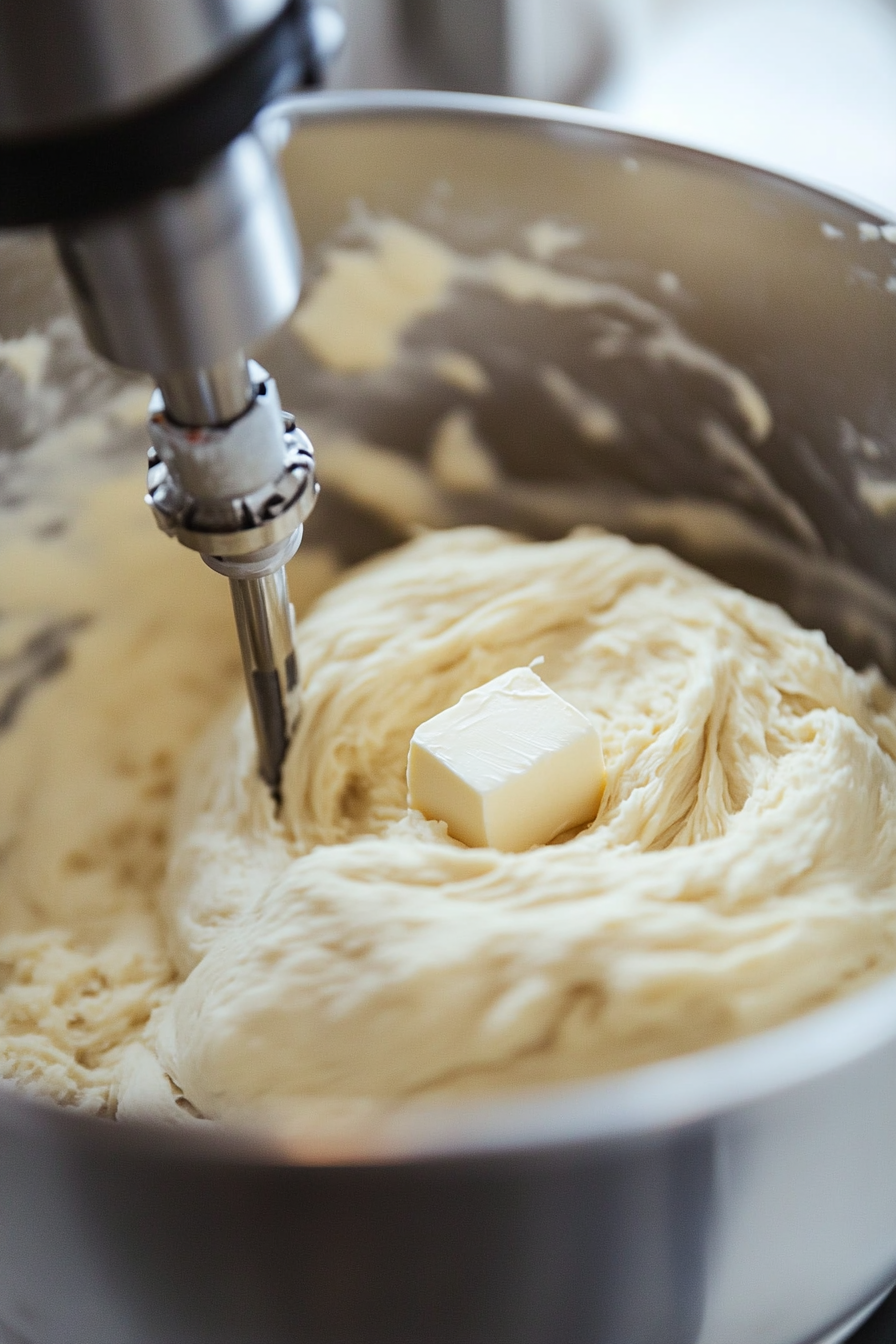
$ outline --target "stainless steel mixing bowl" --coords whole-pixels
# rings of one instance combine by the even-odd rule
[[[97,1121],[0,1093],[0,1317],[12,1338],[42,1344],[782,1344],[837,1338],[896,1277],[896,978],[769,1033],[619,1076],[461,1109],[390,1142],[309,1161],[284,1145],[204,1128],[176,1133]],[[444,492],[451,519],[491,519],[540,536],[560,535],[577,520],[602,523],[669,547],[820,627],[856,666],[875,660],[896,678],[896,229],[873,212],[758,170],[630,135],[585,112],[462,96],[316,96],[283,112],[297,127],[284,155],[295,210],[310,258],[364,210],[420,224],[469,256],[532,250],[531,225],[546,218],[581,233],[552,262],[562,272],[605,286],[602,300],[563,311],[460,285],[451,305],[416,322],[396,369],[351,377],[322,371],[286,336],[264,351],[288,403],[329,424],[419,461],[441,416],[460,405],[501,460],[505,480],[497,493]],[[109,394],[110,378],[57,320],[66,303],[46,244],[18,237],[0,250],[0,311],[5,338],[57,322],[60,391],[41,424],[26,423],[11,391],[0,410],[8,468],[39,428]],[[401,526],[375,501],[339,486],[326,491],[308,533],[353,560],[400,539]],[[473,398],[432,374],[432,355],[446,348],[470,352],[488,374],[489,391]],[[612,409],[618,434],[583,433],[569,386]],[[769,426],[749,385],[769,404]]]

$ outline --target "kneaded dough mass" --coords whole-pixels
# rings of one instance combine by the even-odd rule
[[[3,1075],[57,1100],[107,1114],[222,1118],[269,1105],[397,1104],[593,1076],[751,1033],[852,991],[896,967],[896,712],[893,693],[876,672],[853,673],[818,634],[802,630],[777,608],[725,586],[661,550],[593,531],[536,544],[484,527],[431,532],[349,574],[319,600],[299,626],[305,711],[287,760],[280,817],[255,774],[252,732],[241,690],[225,587],[181,548],[161,545],[128,478],[99,490],[72,536],[8,552],[0,577],[4,609],[64,613],[72,629],[69,667],[29,693],[1,738],[0,993]],[[413,729],[475,686],[541,656],[544,681],[594,721],[602,737],[608,779],[596,822],[571,838],[520,854],[466,848],[406,806],[406,759]],[[335,580],[332,561],[310,548],[291,571],[294,598],[309,597]]]
[[[556,543],[529,544],[488,528],[429,534],[356,572],[322,600],[300,629],[305,684],[304,719],[286,762],[282,819],[275,824],[252,773],[252,741],[246,712],[216,727],[185,776],[164,911],[182,983],[159,1020],[157,1047],[165,1069],[196,1108],[212,1118],[270,1099],[401,1098],[486,1091],[600,1074],[756,1031],[856,988],[896,964],[896,725],[892,693],[876,674],[853,673],[818,634],[803,631],[778,609],[724,586],[663,552],[608,535],[581,533]],[[608,777],[597,820],[571,840],[517,854],[465,848],[406,807],[405,766],[415,726],[488,679],[540,656],[545,681],[595,722],[603,739]]]

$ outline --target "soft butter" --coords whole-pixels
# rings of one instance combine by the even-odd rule
[[[595,819],[605,776],[601,739],[592,722],[554,692],[530,668],[516,668],[465,694],[457,704],[419,725],[411,741],[408,762],[409,805],[430,819],[446,822],[449,835],[470,846],[486,846],[518,852],[549,841],[566,831]]]

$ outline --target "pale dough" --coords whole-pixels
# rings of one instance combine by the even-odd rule
[[[856,989],[896,966],[896,716],[893,693],[876,674],[856,675],[817,634],[803,631],[778,609],[724,586],[659,550],[587,532],[553,544],[524,543],[488,528],[430,534],[356,572],[322,600],[301,626],[306,714],[285,768],[283,823],[274,825],[253,772],[248,715],[216,727],[187,776],[164,908],[183,982],[160,1019],[159,1050],[168,1073],[202,1114],[216,1118],[270,1100],[388,1099],[476,1092],[596,1075],[757,1031]],[[414,727],[474,686],[543,654],[546,682],[595,721],[602,735],[609,777],[597,821],[572,840],[516,855],[463,847],[406,807],[405,764]]]

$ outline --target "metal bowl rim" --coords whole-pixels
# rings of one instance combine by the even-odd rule
[[[660,137],[614,113],[576,106],[498,95],[406,89],[400,90],[367,90],[290,94],[268,105],[255,122],[263,136],[270,135],[274,146],[278,148],[276,122],[288,121],[291,133],[305,122],[349,120],[354,117],[427,114],[470,117],[495,122],[503,119],[511,123],[527,121],[548,125],[577,127],[603,132],[661,151],[679,150],[694,160],[761,175],[783,185],[801,187],[838,205],[850,207],[864,216],[862,222],[888,224],[896,222],[896,210],[821,180],[784,171],[759,159],[734,157],[695,140],[676,136]]]

